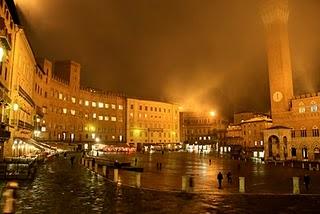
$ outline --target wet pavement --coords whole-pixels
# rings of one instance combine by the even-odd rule
[[[273,192],[278,193],[287,192],[287,187],[277,192],[277,188],[272,185],[278,182],[282,184],[289,183],[288,179],[293,174],[302,174],[306,171],[280,167],[272,167],[260,164],[246,163],[242,162],[238,173],[238,162],[226,159],[219,159],[213,156],[200,156],[198,154],[168,153],[163,155],[159,154],[143,154],[124,156],[117,155],[111,158],[131,160],[138,158],[138,165],[145,167],[141,180],[141,186],[150,188],[168,190],[173,188],[177,190],[181,188],[181,174],[195,174],[195,191],[205,190],[215,194],[189,194],[167,191],[157,191],[133,188],[125,185],[117,185],[78,164],[71,166],[70,160],[61,158],[41,166],[38,170],[36,178],[32,181],[20,183],[19,198],[17,205],[17,213],[316,213],[320,207],[320,195],[301,195],[297,196],[281,194],[259,194]],[[222,190],[218,190],[215,178],[218,170],[225,173],[231,169],[235,178],[238,174],[248,177],[248,191],[253,194],[236,194],[236,184],[232,184],[230,188],[224,182]],[[133,173],[120,171],[121,184],[133,184]],[[319,172],[310,172],[312,182],[311,191],[317,192],[319,177]],[[155,164],[160,161],[162,162],[162,170],[158,171]],[[208,159],[213,159],[210,166]],[[288,187],[290,192],[291,183]],[[268,185],[264,184],[268,181]]]

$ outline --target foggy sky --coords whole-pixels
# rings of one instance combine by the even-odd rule
[[[263,26],[258,11],[260,0],[89,0],[16,0],[24,19],[24,24],[35,53],[39,56],[45,56],[51,59],[73,59],[82,65],[81,83],[106,90],[121,91],[132,96],[167,100],[175,102],[196,104],[201,107],[208,107],[229,115],[235,111],[269,111],[269,91]],[[290,16],[289,20],[290,40],[296,93],[320,91],[320,21],[320,0],[290,0]]]

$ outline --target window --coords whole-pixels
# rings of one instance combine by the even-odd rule
[[[311,110],[310,108],[311,112],[317,112],[317,110],[318,108],[316,103],[315,102],[311,102]]]
[[[153,107],[150,107],[150,110],[153,111]]]
[[[92,102],[92,107],[96,107],[96,102]]]
[[[114,104],[112,104],[111,107],[112,109],[116,109],[116,105]]]
[[[315,137],[319,137],[319,131],[318,127],[313,127],[312,132],[312,136]]]
[[[71,114],[74,115],[75,115],[75,110],[70,110]]]
[[[71,97],[71,99],[72,103],[76,103],[76,98],[75,97]]]
[[[89,106],[89,101],[86,100],[85,102],[85,106]]]
[[[302,137],[307,137],[307,133],[305,128],[303,128],[300,130],[301,136]]]
[[[99,116],[98,118],[99,120],[103,120],[105,118],[103,116]]]
[[[130,106],[130,109],[134,109],[134,107],[132,103]]]
[[[123,110],[123,105],[119,105],[118,108],[119,110]]]
[[[133,117],[133,113],[130,113],[130,117]]]
[[[147,105],[146,107],[145,105],[145,111],[149,110],[148,109]]]
[[[47,107],[43,106],[42,109],[42,111],[45,115],[47,112]]]
[[[85,118],[88,118],[88,114],[85,114]]]
[[[304,103],[302,102],[300,102],[299,105],[299,113],[305,113],[305,109],[306,111]]]
[[[79,103],[79,105],[82,105],[82,100],[80,98]]]
[[[61,93],[60,92],[58,97],[61,101],[63,98],[63,94]]]
[[[109,120],[109,117],[108,116],[104,116],[104,120],[107,121]]]
[[[295,130],[292,130],[291,133],[291,137],[294,138],[295,138],[296,135]]]
[[[100,102],[99,101],[98,106],[99,108],[103,108],[104,106],[104,104]]]
[[[93,113],[93,117],[95,120],[96,116],[96,113]]]
[[[66,114],[67,113],[67,109],[65,108],[63,108],[63,113]]]
[[[116,117],[112,116],[111,118],[112,119],[110,120],[115,122],[117,120]]]
[[[109,104],[105,103],[104,106],[105,104],[105,108],[109,108]]]

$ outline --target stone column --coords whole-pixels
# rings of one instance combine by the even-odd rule
[[[81,164],[84,165],[85,165],[85,159],[83,158],[81,158]]]
[[[136,187],[139,188],[140,188],[141,184],[141,174],[142,173],[138,172],[136,174]]]
[[[89,169],[92,170],[92,160],[89,160]]]
[[[98,163],[95,163],[95,167],[94,170],[97,174],[98,172]]]
[[[188,182],[187,183],[188,179],[188,176],[184,175],[186,176],[182,176],[182,187],[181,185],[182,190],[181,188],[182,192],[187,192],[188,188],[187,184]]]
[[[107,166],[102,166],[102,170],[103,176],[105,176],[106,178],[107,174]]]
[[[245,193],[245,177],[239,177],[239,192],[241,193]]]
[[[114,182],[116,182],[117,184],[118,180],[118,169],[114,169]]]
[[[299,177],[293,177],[293,194],[300,194],[299,179]]]

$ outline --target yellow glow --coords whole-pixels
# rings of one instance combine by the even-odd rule
[[[1,63],[4,55],[4,50],[1,46],[0,49],[0,61]]]
[[[13,106],[13,110],[16,111],[19,109],[19,105],[16,103],[14,103]]]
[[[214,117],[216,114],[216,112],[212,111],[210,112],[210,116]]]

